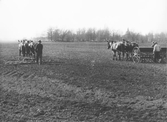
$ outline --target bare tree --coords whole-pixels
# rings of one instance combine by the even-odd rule
[[[121,35],[117,32],[113,32],[111,33],[108,28],[106,29],[94,30],[96,29],[90,28],[88,30],[84,29],[80,29],[75,32],[77,33],[75,33],[70,30],[63,30],[57,29],[53,30],[53,28],[49,28],[47,32],[47,36],[48,40],[55,41],[69,41],[67,42],[76,41],[98,41],[115,40],[121,40],[123,38],[128,39],[130,41],[140,43],[150,42],[152,41],[167,42],[167,34],[165,33],[160,33],[152,34],[154,33],[149,33],[145,35],[131,31],[128,28],[124,35]]]
[[[48,40],[51,40],[52,42],[53,38],[53,29],[51,28],[49,28],[47,34]]]

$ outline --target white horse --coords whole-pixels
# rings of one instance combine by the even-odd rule
[[[110,42],[108,42],[108,49],[111,49],[113,51],[114,55],[113,56],[113,60],[115,60],[116,59],[117,61],[117,52],[119,56],[119,60],[121,60],[121,51],[123,55],[124,58],[124,56],[125,46],[122,41],[116,41],[118,42],[112,41]]]

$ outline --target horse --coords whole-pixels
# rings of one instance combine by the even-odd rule
[[[30,46],[29,44],[30,48],[31,56],[33,55],[34,57],[35,59],[37,54],[36,53],[36,48],[38,44],[38,43],[31,41]]]
[[[117,61],[117,57],[116,53],[118,53],[119,57],[119,60],[121,60],[121,52],[122,54],[122,58],[124,58],[126,53],[126,61],[127,60],[131,59],[128,57],[132,56],[133,50],[135,47],[139,47],[139,45],[137,43],[128,41],[124,39],[122,40],[124,41],[108,41],[108,49],[110,49],[111,48],[114,54],[113,56],[113,60],[116,59]]]
[[[127,60],[131,59],[128,57],[131,57],[133,52],[133,49],[137,47],[139,47],[139,45],[137,43],[128,41],[124,39],[123,38],[123,42],[125,49],[124,47],[126,55],[126,60]]]
[[[117,52],[119,56],[119,60],[121,60],[121,52],[124,58],[125,50],[125,46],[122,41],[108,41],[108,49],[111,49],[113,51],[114,55],[113,56],[113,60],[115,60],[116,59],[117,61]]]

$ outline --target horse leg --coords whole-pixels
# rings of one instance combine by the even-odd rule
[[[114,61],[115,51],[112,50],[112,55],[113,53],[112,58]]]
[[[126,60],[128,60],[129,59],[129,55],[127,51],[126,56]]]
[[[118,52],[119,60],[121,60],[121,54],[122,53]]]
[[[132,58],[132,53],[130,53],[130,57],[129,59],[131,62]]]
[[[122,54],[123,60],[125,56],[125,52],[123,50]]]
[[[113,59],[114,61],[116,56],[114,52]]]
[[[116,61],[117,59],[118,61],[117,54],[119,52],[115,52]]]

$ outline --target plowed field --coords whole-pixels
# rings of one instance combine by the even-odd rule
[[[106,43],[90,43],[82,42],[78,43],[43,43],[44,47],[43,54],[43,64],[39,65],[32,62],[30,63],[19,63],[18,50],[18,45],[14,43],[1,43],[0,46],[0,121],[3,122],[84,122],[160,122],[167,122],[167,68],[166,64],[142,63],[137,64],[129,61],[113,61],[111,50],[108,50]]]

